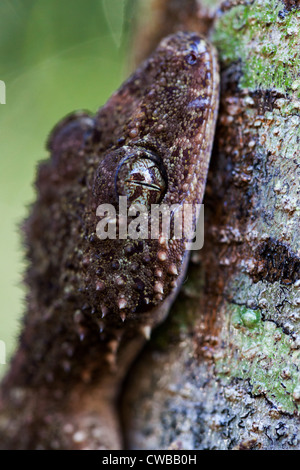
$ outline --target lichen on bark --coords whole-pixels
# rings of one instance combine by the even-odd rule
[[[300,392],[299,367],[300,274],[299,174],[300,108],[299,104],[300,12],[296,2],[273,0],[226,2],[214,5],[215,13],[197,0],[188,3],[194,19],[187,22],[194,25],[199,21],[199,30],[204,31],[205,17],[209,35],[219,51],[222,74],[221,106],[215,145],[204,203],[206,220],[204,248],[198,253],[193,253],[187,280],[166,324],[158,330],[127,381],[123,410],[128,446],[132,448],[235,449],[300,449],[299,420]],[[162,17],[180,4],[180,0],[164,0],[160,13]],[[182,18],[177,21],[174,15],[172,29],[182,28]],[[159,35],[164,35],[160,20]],[[158,32],[152,36],[155,44]]]
[[[218,47],[223,63],[230,63],[241,60],[243,74],[240,80],[240,86],[254,90],[258,88],[273,89],[284,92],[289,91],[297,78],[300,62],[299,39],[298,35],[300,23],[300,13],[294,10],[288,11],[283,2],[276,0],[257,0],[253,2],[246,2],[229,10],[216,20],[213,38]]]

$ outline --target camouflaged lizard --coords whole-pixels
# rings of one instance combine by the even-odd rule
[[[49,137],[47,146],[52,157],[39,166],[36,185],[38,198],[25,225],[26,242],[30,264],[26,276],[28,288],[28,309],[24,319],[18,348],[2,386],[0,398],[0,447],[6,449],[117,449],[123,447],[116,403],[122,381],[130,365],[153,328],[164,319],[183,281],[189,253],[186,239],[112,239],[100,240],[97,235],[97,206],[108,203],[117,207],[119,196],[125,196],[130,203],[139,202],[149,207],[154,203],[175,204],[202,203],[217,114],[219,81],[216,57],[213,49],[204,39],[193,33],[178,33],[164,39],[153,53],[94,116],[87,112],[72,113],[56,126]]]

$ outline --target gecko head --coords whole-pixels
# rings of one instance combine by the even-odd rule
[[[173,238],[172,225],[177,210],[185,204],[195,205],[201,203],[203,194],[211,149],[216,111],[217,80],[212,84],[215,64],[214,52],[204,39],[195,33],[177,33],[164,39],[153,54],[113,96],[104,109],[107,117],[110,107],[123,110],[124,118],[114,131],[115,141],[105,152],[99,154],[99,161],[92,184],[92,204],[93,210],[91,231],[98,233],[89,249],[89,257],[94,262],[88,271],[87,285],[91,295],[94,309],[109,322],[116,318],[120,321],[134,319],[145,323],[144,319],[151,317],[151,324],[156,322],[157,309],[165,303],[179,287],[185,269],[188,241],[186,236]],[[153,206],[163,207],[156,220],[160,223],[163,214],[168,218],[169,228],[164,231],[161,224],[153,235]],[[120,197],[126,204],[126,214],[120,214]],[[133,204],[140,206],[133,212],[129,212]],[[193,212],[193,225],[197,215]]]
[[[30,220],[31,239],[37,240],[35,257],[43,260],[41,268],[51,280],[44,285],[55,286],[61,281],[63,294],[78,305],[87,306],[96,318],[113,327],[122,328],[124,320],[153,326],[161,321],[161,309],[173,296],[183,279],[188,252],[186,236],[174,238],[172,232],[161,232],[161,226],[153,233],[152,206],[163,206],[171,227],[177,213],[173,206],[182,207],[185,202],[193,206],[202,201],[213,138],[218,102],[218,75],[214,50],[202,37],[194,33],[177,33],[163,39],[151,56],[146,60],[94,116],[89,113],[73,113],[56,126],[49,137],[47,146],[52,155],[50,161],[41,165],[37,185],[40,197],[37,215]],[[126,201],[127,212],[134,203],[140,207],[134,214],[128,212],[126,222],[120,225],[120,198]],[[105,233],[106,237],[98,236],[99,222]],[[107,209],[101,215],[97,210],[103,206]],[[43,239],[44,252],[39,250]],[[161,221],[162,213],[155,220]],[[43,223],[37,223],[39,216]],[[135,235],[129,235],[130,228]],[[49,235],[55,232],[55,239]]]

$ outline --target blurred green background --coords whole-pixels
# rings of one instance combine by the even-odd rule
[[[54,124],[66,114],[76,109],[88,109],[94,111],[102,105],[128,74],[126,57],[135,5],[135,0],[69,0],[63,2],[59,0],[1,0],[0,9],[0,79],[6,83],[6,104],[0,104],[0,155],[1,159],[0,186],[1,234],[0,255],[0,293],[1,297],[0,318],[0,340],[5,342],[7,362],[15,346],[20,327],[20,319],[25,309],[25,292],[22,281],[25,264],[19,225],[26,216],[34,196],[33,184],[38,161],[47,157],[44,144],[48,134]],[[6,366],[0,364],[0,377],[4,373]]]

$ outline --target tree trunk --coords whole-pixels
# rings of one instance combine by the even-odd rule
[[[154,0],[146,17],[141,17],[135,44],[137,57],[145,56],[163,35],[178,29],[194,29],[208,34],[219,51],[222,74],[221,104],[215,145],[205,197],[205,244],[201,251],[193,253],[188,273],[180,295],[164,325],[157,330],[128,378],[125,396],[122,403],[123,419],[128,449],[300,449],[299,418],[300,394],[299,368],[300,266],[299,250],[300,236],[299,212],[300,62],[300,8],[294,0],[227,1],[223,3],[203,1],[202,8],[196,0]]]

